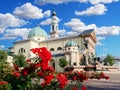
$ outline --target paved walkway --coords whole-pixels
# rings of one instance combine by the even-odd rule
[[[117,73],[112,74],[114,73],[110,74],[112,73],[108,73],[106,74],[110,76],[110,80],[88,80],[83,82],[83,85],[87,86],[87,90],[120,90],[120,73],[117,74]]]

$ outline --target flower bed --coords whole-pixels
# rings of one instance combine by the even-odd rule
[[[90,75],[85,72],[73,72],[61,73],[55,72],[54,68],[48,65],[48,63],[51,59],[51,53],[44,47],[42,48],[34,48],[30,50],[37,56],[33,59],[34,61],[34,63],[32,63],[30,59],[26,60],[28,63],[28,64],[25,68],[24,66],[21,70],[17,65],[14,64],[14,68],[10,69],[6,72],[1,72],[0,75],[0,90],[64,90],[62,89],[67,90],[86,90],[86,88],[81,85],[83,84],[81,84],[83,81],[88,79]],[[92,74],[90,78],[97,78]],[[100,76],[100,80],[102,76],[102,74],[101,73]]]

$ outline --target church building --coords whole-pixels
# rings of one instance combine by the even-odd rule
[[[24,55],[25,55],[26,58],[30,58],[34,57],[34,54],[29,50],[32,48],[46,47],[51,53],[52,55],[52,62],[51,62],[54,67],[57,71],[60,71],[61,69],[59,65],[59,59],[64,57],[68,62],[68,66],[72,66],[76,67],[80,66],[80,61],[83,57],[86,63],[84,64],[88,65],[94,62],[93,59],[95,56],[95,49],[96,37],[95,30],[93,29],[83,31],[83,32],[76,35],[60,37],[58,32],[59,28],[59,24],[57,18],[58,18],[56,13],[55,10],[52,14],[52,21],[50,25],[50,37],[48,38],[46,31],[39,26],[34,27],[33,29],[29,31],[28,35],[28,39],[20,41],[14,42],[14,45],[12,49],[15,55],[19,54],[20,53]],[[8,60],[9,62],[9,59]]]

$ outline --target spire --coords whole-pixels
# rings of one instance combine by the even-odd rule
[[[57,14],[55,10],[55,8],[52,13],[52,16],[56,16]]]

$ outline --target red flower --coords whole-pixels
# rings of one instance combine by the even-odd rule
[[[105,76],[105,80],[106,78],[107,80],[111,78],[109,76]]]
[[[8,84],[8,82],[6,82],[0,81],[0,85],[4,84]]]
[[[19,72],[13,72],[13,75],[17,77],[20,77],[21,76]]]
[[[76,86],[75,86],[71,89],[74,90],[78,90]]]
[[[27,67],[25,67],[22,71],[23,76],[27,76],[29,73],[29,68]]]
[[[86,90],[88,89],[84,86],[83,85],[81,90]]]
[[[19,71],[19,67],[15,64],[13,64],[15,70],[18,71]]]
[[[49,71],[54,72],[55,70],[52,66],[48,66],[50,67],[47,67],[46,71]]]
[[[73,80],[77,80],[77,76],[73,76]]]
[[[54,77],[53,75],[47,75],[49,76],[44,76],[44,81],[46,81],[41,84],[43,87],[49,84],[50,84],[50,83]]]
[[[67,83],[67,77],[63,74],[58,74],[57,78],[60,84],[59,86],[60,88],[64,88]]]
[[[29,59],[27,59],[26,62],[28,62],[28,63],[32,61]]]
[[[43,61],[45,60],[49,61],[47,60],[51,60],[51,53],[44,47],[40,48],[34,48],[30,50],[35,54],[38,54],[39,56]]]
[[[40,71],[36,74],[40,77],[43,77],[43,72]]]

